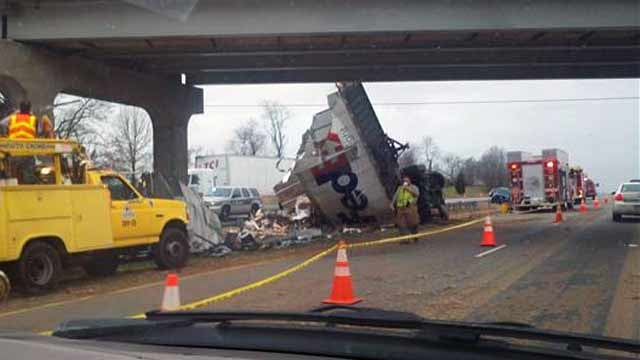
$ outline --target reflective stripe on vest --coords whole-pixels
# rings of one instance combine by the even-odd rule
[[[9,123],[8,134],[9,139],[34,139],[36,136],[36,117],[32,115],[28,114],[19,114],[21,113],[11,115]]]

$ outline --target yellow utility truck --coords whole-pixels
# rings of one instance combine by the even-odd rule
[[[12,281],[18,283],[27,292],[38,293],[55,287],[64,268],[80,264],[90,276],[105,276],[116,272],[121,255],[151,247],[153,259],[160,268],[176,268],[184,266],[189,256],[189,246],[186,228],[188,217],[185,203],[181,201],[145,198],[123,177],[114,171],[93,168],[81,145],[74,141],[45,139],[15,140],[3,138],[0,142],[0,268],[8,273]]]

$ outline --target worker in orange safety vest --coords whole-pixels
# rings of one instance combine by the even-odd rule
[[[56,138],[53,123],[45,113],[38,122],[36,116],[36,137],[52,139]],[[0,137],[5,136],[9,136],[9,127],[10,123],[16,124],[20,124],[21,122],[19,118],[22,116],[35,117],[32,113],[28,111],[24,115],[22,110],[20,110],[0,121]],[[29,133],[25,138],[24,134],[18,134],[14,133],[14,136],[9,138],[25,139],[24,138],[32,139],[30,135],[31,131],[29,129]],[[30,118],[25,123],[31,129],[31,120]],[[29,106],[28,102],[24,102],[24,111]],[[13,120],[15,116],[15,121]]]
[[[13,114],[9,118],[8,129],[7,133],[9,139],[34,139],[37,135],[37,117],[31,113],[31,103],[28,101],[22,101],[19,106],[19,111]]]

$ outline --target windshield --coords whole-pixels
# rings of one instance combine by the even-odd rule
[[[220,197],[225,198],[230,197],[232,188],[213,188],[208,194],[208,196],[213,197]]]
[[[535,1],[270,1],[5,0],[0,3],[0,269],[10,281],[10,291],[0,289],[0,329],[42,333],[71,318],[126,318],[154,310],[306,312],[324,304],[408,312],[426,319],[494,323],[522,323],[541,329],[640,340],[640,183],[629,182],[640,177],[640,2],[623,0],[571,2]]]
[[[640,192],[640,184],[624,184],[622,187],[622,192]]]

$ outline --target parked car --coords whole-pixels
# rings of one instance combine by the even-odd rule
[[[504,187],[498,187],[496,188],[492,188],[489,193],[489,195],[491,203],[501,204],[502,203],[511,201],[511,192],[508,188]]]
[[[213,210],[220,216],[221,220],[226,220],[232,215],[249,215],[254,213],[263,206],[262,204],[259,192],[254,188],[227,186],[213,187],[210,192],[204,195],[203,199],[206,205]]]
[[[620,185],[614,194],[614,201],[612,211],[612,215],[613,221],[620,222],[624,215],[640,215],[640,183],[634,182],[628,182]]]

